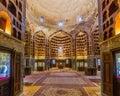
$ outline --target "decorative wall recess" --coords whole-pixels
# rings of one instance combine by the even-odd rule
[[[79,32],[76,36],[76,55],[77,57],[81,56],[85,57],[83,56],[87,56],[88,52],[87,51],[87,33],[83,32]]]
[[[94,55],[100,55],[100,48],[99,44],[100,40],[100,34],[98,28],[98,26],[96,26],[96,31],[95,29],[93,33],[92,31],[92,35],[93,41],[92,40],[94,49],[92,49],[94,53]]]
[[[51,47],[50,51],[51,49],[50,53],[51,52],[50,54],[51,58],[56,58],[57,59],[62,58],[63,59],[72,57],[71,56],[72,49],[71,42],[72,44],[71,37],[69,35],[63,32],[59,33],[59,32],[55,34],[54,35],[51,39],[50,44],[50,49]],[[62,48],[63,52],[63,56],[60,57],[58,53],[58,49],[61,48]]]
[[[20,40],[23,40],[24,39],[25,25],[26,20],[24,19],[26,19],[25,14],[26,10],[25,12],[26,8],[26,1],[22,0],[24,1],[18,0],[1,0],[0,3],[0,10],[5,10],[5,11],[8,15],[10,19],[10,21],[11,21],[9,25],[13,26],[12,27],[11,30],[6,30],[9,31],[11,32],[11,35]],[[19,36],[20,33],[22,37]],[[4,9],[3,7],[4,5]],[[9,11],[6,11],[7,10]],[[12,32],[13,31],[15,32]],[[13,33],[15,34],[12,34]]]
[[[12,35],[11,30],[11,19],[7,12],[3,11],[0,11],[0,21],[1,25],[0,23],[0,29],[4,32],[10,35]]]
[[[42,32],[37,32],[39,33],[35,34],[33,38],[34,38],[34,46],[33,44],[34,48],[34,52],[33,52],[36,60],[37,59],[45,59],[46,47],[46,38],[44,33]]]
[[[103,0],[102,3],[101,8],[102,6],[102,11],[103,17],[102,15],[103,21],[103,40],[105,40],[114,36],[115,34],[114,25],[115,27],[115,22],[114,15],[118,12],[119,8],[118,0]]]

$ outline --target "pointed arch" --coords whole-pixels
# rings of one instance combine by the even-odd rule
[[[10,1],[9,0],[8,9],[16,18],[16,8],[14,4]]]
[[[72,39],[73,39],[71,35],[71,34],[68,33],[62,30],[59,30],[55,32],[49,36],[49,39],[55,36],[56,35],[62,33],[60,34],[65,34],[71,38]]]
[[[36,60],[37,60],[40,59],[38,60],[42,59],[40,60],[45,59],[46,53],[46,36],[44,32],[42,31],[38,31],[34,33],[34,38],[33,36],[34,42],[34,55]]]
[[[4,31],[6,33],[10,35],[11,35],[11,19],[7,12],[3,11],[0,11],[0,29]]]
[[[116,24],[115,22],[115,35],[120,34],[120,12],[119,12],[116,17],[115,20]]]
[[[76,57],[79,59],[83,59],[84,56],[87,56],[88,52],[87,53],[87,48],[88,44],[87,43],[88,37],[87,32],[81,31],[77,33],[76,36],[76,40],[75,38],[76,42]]]

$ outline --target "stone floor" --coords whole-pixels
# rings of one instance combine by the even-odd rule
[[[80,72],[74,71],[70,69],[60,69],[62,70],[56,69],[52,69],[52,70],[44,72],[35,72],[31,75],[25,77],[24,80],[24,87],[23,92],[21,96],[101,96],[100,91],[101,93],[100,82],[100,73],[99,71],[97,76],[85,76],[83,72]]]

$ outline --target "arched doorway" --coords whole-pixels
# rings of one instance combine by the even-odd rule
[[[73,52],[72,47],[72,39],[71,34],[70,36],[67,32],[61,31],[57,31],[57,32],[53,34],[49,37],[50,41],[50,45],[49,43],[50,49],[50,67],[53,68],[53,67],[60,68],[64,68],[66,67],[71,68],[72,66],[72,62],[71,64],[72,60],[72,50]]]
[[[11,35],[11,21],[10,17],[7,12],[3,11],[0,11],[0,30],[3,31],[8,34]]]
[[[46,49],[46,37],[44,33],[44,32],[41,31],[36,33],[35,34],[33,38],[34,40],[34,55],[35,61],[34,70],[41,71],[45,70],[46,66],[45,63]]]
[[[76,64],[77,70],[82,71],[84,71],[84,68],[87,67],[87,33],[85,32],[78,32],[80,33],[76,34]]]

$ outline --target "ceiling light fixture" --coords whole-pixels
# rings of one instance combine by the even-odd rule
[[[77,23],[80,23],[84,21],[84,18],[81,16],[80,15],[77,19]]]
[[[40,18],[40,23],[44,23],[44,17],[42,15]]]
[[[63,22],[62,20],[58,22],[58,26],[61,27],[64,25],[64,20]]]

